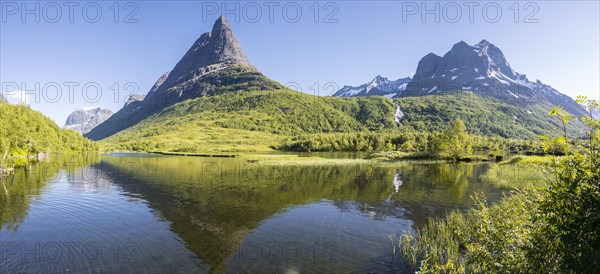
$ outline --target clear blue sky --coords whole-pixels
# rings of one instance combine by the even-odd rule
[[[462,2],[457,2],[462,14],[456,18],[456,7],[443,2],[426,2],[425,8],[432,9],[439,3],[441,16],[438,24],[432,14],[426,15],[424,23],[421,19],[422,2],[370,1],[333,2],[333,6],[319,1],[319,14],[315,17],[315,1],[306,1],[287,6],[287,16],[284,16],[283,3],[273,7],[273,16],[269,18],[269,7],[263,2],[227,2],[225,8],[234,9],[239,3],[239,19],[230,12],[227,17],[250,62],[267,76],[282,83],[296,83],[303,91],[312,93],[318,86],[320,95],[332,93],[327,83],[334,83],[338,86],[363,84],[378,74],[394,79],[412,75],[420,58],[430,52],[442,55],[461,39],[472,45],[484,38],[501,48],[515,70],[526,74],[530,80],[538,79],[571,96],[583,94],[598,100],[600,67],[599,1],[557,1],[539,2],[527,7],[521,1],[516,23],[514,2],[497,2],[503,15],[493,24],[496,6],[487,6],[487,18],[482,15],[485,2],[473,7],[473,17],[469,18],[470,8]],[[35,22],[34,14],[22,14],[22,2],[17,2],[18,11],[13,4],[2,3],[0,43],[0,80],[5,88],[12,83],[25,83],[28,90],[36,90],[35,83],[39,83],[38,96],[44,91],[48,99],[36,103],[30,95],[29,102],[32,108],[42,111],[62,126],[68,114],[77,107],[102,106],[116,111],[122,107],[125,96],[134,89],[125,90],[125,85],[131,82],[140,87],[138,93],[145,94],[160,75],[173,67],[199,35],[210,30],[213,22],[222,12],[212,10],[216,5],[220,11],[224,2],[168,1],[134,2],[136,6],[119,5],[120,12],[115,23],[114,2],[100,2],[101,16],[96,19],[94,6],[87,6],[87,16],[83,16],[83,2],[73,8],[73,15],[69,16],[70,9],[60,1],[58,8],[40,1],[40,22]],[[82,93],[83,84],[98,83],[103,95],[96,103],[86,102]],[[71,97],[65,82],[79,83]],[[120,85],[120,98],[114,102],[115,81]],[[56,89],[53,83],[60,85],[63,97],[54,99]],[[136,23],[123,23],[133,10]],[[415,15],[405,15],[415,3],[419,9]],[[88,87],[88,100],[95,98],[94,88]],[[26,2],[26,8],[33,9],[36,2]],[[295,10],[298,6],[303,14],[296,18]],[[262,17],[255,17],[257,7],[261,9]],[[59,8],[63,16],[55,16]],[[527,18],[538,22],[525,23]]]

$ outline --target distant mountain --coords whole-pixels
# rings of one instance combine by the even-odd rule
[[[442,57],[430,52],[420,60],[413,78],[407,83],[398,86],[396,90],[390,89],[386,90],[386,94],[380,94],[364,92],[357,92],[354,96],[379,95],[389,95],[395,92],[397,97],[408,97],[429,95],[444,92],[451,92],[469,90],[481,95],[490,96],[512,105],[526,106],[531,104],[560,105],[567,111],[577,116],[585,115],[585,110],[570,97],[543,83],[538,80],[534,82],[529,80],[525,75],[514,71],[500,49],[485,39],[477,44],[472,46],[462,41],[456,44]],[[333,95],[346,97],[353,89],[345,87]]]
[[[314,96],[291,90],[263,75],[249,63],[225,18],[221,16],[215,23],[211,32],[202,34],[194,43],[173,69],[161,76],[145,96],[132,96],[118,112],[88,133],[87,137],[102,141],[106,149],[153,151],[223,151],[269,150],[284,137],[310,133],[367,131],[396,128],[395,116],[397,107],[390,99],[375,97],[365,97],[348,99]]]
[[[598,120],[600,120],[600,109],[594,108],[592,111],[591,115],[593,119]],[[589,114],[589,110],[587,106],[583,106],[587,111],[588,109],[588,116]]]
[[[405,89],[407,84],[413,80],[409,77],[403,78],[393,81],[379,75],[371,81],[367,83],[357,87],[345,86],[332,95],[338,97],[347,97],[368,96],[372,96],[376,95],[385,96],[391,98],[396,96],[398,92]]]
[[[452,92],[439,97],[425,96],[430,102],[421,97],[420,90],[413,92],[413,97],[404,97],[405,93],[411,92],[411,87],[432,78],[444,58],[431,54],[421,61],[415,77],[392,81],[380,76],[360,87],[344,87],[337,95],[353,98],[319,97],[290,90],[263,75],[248,62],[224,17],[220,17],[215,23],[210,33],[202,34],[194,43],[173,69],[161,76],[145,96],[132,96],[120,111],[85,135],[93,140],[102,140],[105,149],[148,151],[177,151],[182,152],[205,151],[247,151],[268,150],[286,138],[307,134],[319,133],[411,130],[433,131],[446,129],[455,118],[463,118],[470,132],[480,135],[535,139],[542,134],[551,134],[560,122],[546,114],[551,105],[547,100],[542,104],[538,103],[525,107],[499,97],[485,96],[471,92]],[[493,64],[494,71],[510,74],[509,66]],[[580,132],[583,124],[573,120],[571,132]],[[474,94],[468,103],[462,95]],[[371,96],[364,95],[381,95],[389,97]]]
[[[275,90],[282,90],[283,86],[267,78],[251,65],[243,52],[239,43],[225,17],[221,16],[216,20],[211,31],[203,34],[199,37],[172,70],[161,76],[143,99],[127,104],[108,120],[85,135],[94,140],[103,139],[138,123],[144,119],[174,104],[190,99],[236,91]]]
[[[97,126],[105,121],[113,115],[113,111],[107,109],[103,109],[99,107],[88,108],[78,109],[74,111],[69,115],[63,128],[64,129],[70,129],[84,134],[88,132]]]

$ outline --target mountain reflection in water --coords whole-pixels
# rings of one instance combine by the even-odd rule
[[[1,270],[11,272],[64,271],[153,272],[171,271],[186,272],[281,272],[285,271],[316,272],[393,271],[390,242],[387,236],[424,225],[428,217],[443,216],[449,209],[467,209],[471,205],[470,194],[482,191],[493,201],[501,195],[501,191],[480,182],[479,177],[489,164],[461,164],[405,162],[394,165],[333,165],[319,166],[291,165],[273,166],[251,165],[242,159],[181,157],[121,154],[58,159],[44,172],[19,169],[13,178],[2,178],[0,217],[2,244],[19,243],[31,247],[37,243],[56,242],[96,243],[105,252],[97,261],[90,261],[81,256],[74,260],[64,256],[52,263],[42,260],[22,262],[19,251],[4,256]],[[125,249],[126,260],[115,260],[115,254],[122,256]]]

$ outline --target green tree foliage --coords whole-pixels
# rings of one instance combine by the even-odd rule
[[[244,134],[251,140],[244,141],[245,147],[256,147],[247,141],[253,141],[260,144],[277,145],[279,140],[287,136],[297,136],[303,134],[328,133],[344,133],[363,132],[385,129],[393,130],[397,127],[393,119],[394,105],[389,99],[381,97],[370,97],[349,99],[313,96],[289,90],[277,90],[275,91],[229,92],[221,95],[209,96],[184,101],[168,107],[160,112],[149,117],[132,127],[122,131],[102,141],[107,148],[144,150],[169,149],[175,150],[204,151],[213,148],[208,146],[202,147],[198,139],[212,138],[205,132],[218,132],[220,136],[216,141],[231,147],[237,145],[231,140],[239,140],[238,136]],[[369,144],[363,144],[366,149]]]
[[[82,151],[97,151],[97,145],[91,141],[84,138],[76,132],[69,130],[62,130],[50,119],[39,112],[22,105],[12,105],[5,102],[0,102],[0,156],[4,165],[7,156],[12,155],[18,156],[31,155],[39,153],[67,152]]]
[[[451,128],[442,132],[419,132],[404,128],[397,131],[341,133],[316,134],[307,134],[286,138],[275,148],[280,150],[308,152],[313,151],[397,151],[418,153],[423,156],[456,159],[472,155],[476,151],[486,151],[494,155],[501,155],[508,151],[528,152],[534,154],[542,153],[542,142],[534,140],[517,140],[498,137],[490,137],[469,135],[464,124],[461,120],[457,119]]]
[[[566,149],[567,156],[559,163],[555,172],[555,178],[544,184],[514,184],[522,186],[515,193],[502,199],[498,204],[490,206],[482,196],[475,197],[477,207],[466,213],[454,212],[442,219],[432,220],[414,233],[404,233],[398,242],[404,259],[410,269],[425,273],[595,273],[600,267],[600,185],[600,160],[597,156],[600,141],[599,122],[589,118],[581,118],[588,128],[589,143],[585,149],[577,151]],[[564,126],[560,128],[563,134],[559,139],[567,140],[569,118],[561,115],[560,108],[554,108],[550,114],[559,116]],[[590,108],[597,107],[599,102],[579,98],[580,103],[587,103]]]
[[[591,109],[599,107],[600,101],[591,101],[584,97],[578,97],[578,103],[586,104],[590,110],[590,116],[581,119],[589,128],[589,146],[584,153],[574,153],[566,160],[561,163],[561,169],[557,174],[558,180],[551,182],[547,189],[547,197],[540,204],[540,213],[537,217],[538,222],[544,222],[545,226],[540,226],[535,235],[538,240],[531,254],[537,266],[543,269],[560,272],[592,273],[600,269],[600,205],[600,160],[597,156],[598,150],[600,122],[591,118]],[[565,127],[569,120],[562,117]]]
[[[475,196],[476,208],[465,214],[458,211],[453,211],[444,218],[436,219],[430,219],[428,223],[414,233],[404,233],[399,240],[399,245],[402,256],[409,269],[424,273],[516,273],[527,272],[527,247],[532,245],[531,228],[533,224],[529,211],[536,206],[535,202],[537,197],[532,193],[514,195],[510,198],[504,198],[494,206],[488,206],[483,196]]]
[[[405,126],[410,127],[418,131],[446,131],[455,119],[461,119],[467,126],[470,134],[482,136],[495,136],[518,139],[536,139],[541,135],[555,135],[555,128],[562,128],[561,122],[546,114],[551,108],[545,105],[532,103],[524,105],[514,105],[505,103],[488,96],[483,96],[470,92],[454,92],[426,96],[398,98],[394,100],[402,109],[405,114],[402,122]],[[584,124],[579,121],[573,121],[569,130],[570,136],[577,136],[585,130]]]
[[[208,151],[218,147],[222,150],[228,147],[244,151],[280,147],[287,150],[318,151],[347,150],[369,150],[438,151],[439,147],[431,147],[445,139],[449,155],[462,155],[457,146],[461,135],[451,137],[442,133],[450,133],[457,118],[463,121],[475,149],[480,145],[491,151],[499,150],[501,146],[483,139],[493,140],[512,139],[498,142],[503,145],[513,139],[534,140],[529,144],[508,145],[516,150],[518,146],[535,153],[542,147],[536,142],[539,135],[552,133],[552,128],[562,127],[560,121],[546,115],[550,108],[544,105],[530,105],[526,109],[501,102],[494,99],[467,92],[394,99],[377,96],[353,98],[322,97],[309,95],[287,89],[261,85],[255,81],[253,88],[219,89],[228,86],[210,86],[210,95],[185,101],[169,106],[157,113],[150,114],[138,123],[101,141],[107,149],[138,150],[165,150]],[[572,121],[569,135],[578,137],[585,126],[579,121]],[[399,126],[394,120],[394,114],[398,104],[405,114]],[[215,132],[214,137],[206,136],[205,132]]]
[[[473,151],[473,145],[471,139],[466,129],[464,122],[460,119],[456,119],[449,130],[444,131],[438,139],[434,146],[435,150],[431,152],[439,153],[441,156],[457,160],[463,157],[472,155]]]

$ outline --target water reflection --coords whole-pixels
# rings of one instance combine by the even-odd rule
[[[56,161],[53,165],[61,168],[43,175],[33,175],[22,170],[15,174],[15,184],[4,179],[0,197],[0,234],[14,241],[33,239],[32,231],[53,231],[43,237],[56,241],[82,240],[133,242],[139,251],[134,264],[102,260],[93,265],[95,270],[107,272],[191,271],[232,272],[284,272],[290,270],[305,272],[393,271],[388,259],[390,244],[387,235],[425,224],[427,217],[442,216],[449,209],[470,207],[470,193],[485,192],[492,201],[500,195],[499,191],[479,182],[479,177],[487,165],[408,162],[395,165],[338,165],[316,166],[295,165],[263,166],[249,163],[241,159],[233,159],[124,155],[74,159]],[[291,261],[285,250],[292,247],[306,252]],[[264,257],[265,245],[274,244],[276,255]],[[40,199],[43,204],[35,205],[35,213],[28,213],[32,199]],[[70,263],[69,268],[84,271],[91,266]],[[26,219],[32,224],[25,229],[18,228]],[[49,177],[62,177],[57,184]],[[34,267],[24,271],[48,270]]]
[[[396,193],[398,193],[399,189],[403,184],[403,181],[401,179],[401,175],[402,174],[398,173],[394,175],[393,183],[394,187],[395,194]]]
[[[248,236],[266,229],[263,224],[279,214],[294,215],[290,209],[298,206],[314,204],[331,204],[341,212],[362,215],[373,221],[395,220],[387,227],[392,231],[400,231],[402,226],[392,224],[403,220],[410,220],[409,224],[419,226],[424,224],[427,217],[443,215],[449,208],[466,208],[470,204],[469,193],[476,191],[489,192],[490,188],[476,182],[475,175],[480,173],[483,166],[470,164],[419,164],[409,163],[393,167],[382,167],[362,165],[342,166],[262,166],[248,165],[244,161],[177,157],[163,158],[139,158],[105,157],[100,168],[110,170],[116,170],[125,165],[136,166],[137,173],[125,172],[111,178],[125,189],[127,193],[135,193],[149,202],[149,206],[160,212],[163,217],[172,223],[171,230],[182,237],[188,248],[215,271],[220,272],[237,268],[227,265],[227,259],[234,255],[244,244]],[[357,241],[357,239],[340,239],[335,237],[337,226],[327,229],[315,224],[313,232],[338,241]],[[286,229],[280,239],[271,236],[261,241],[284,241],[290,238],[297,242],[305,242],[307,237],[300,235],[291,236],[294,232]],[[354,230],[370,231],[374,223],[360,222],[353,225]],[[313,216],[295,216],[295,223],[315,221]],[[381,242],[377,245],[382,252],[388,252],[388,242]],[[366,247],[350,244],[345,251]],[[280,271],[263,266],[259,270]],[[386,234],[380,233],[369,239],[378,238]],[[269,236],[281,232],[269,230]],[[340,220],[339,226],[347,225],[344,220]],[[398,191],[401,184],[404,191]],[[241,269],[248,267],[242,264]]]
[[[100,161],[100,155],[96,154],[70,154],[68,155],[56,155],[49,159],[43,162],[26,164],[25,168],[17,168],[14,173],[5,177],[0,177],[0,182],[2,186],[2,191],[0,191],[0,230],[5,229],[11,231],[16,231],[26,218],[29,209],[30,201],[41,193],[44,186],[49,183],[59,180],[61,175],[61,170],[66,170],[65,176],[71,176],[88,164]]]

